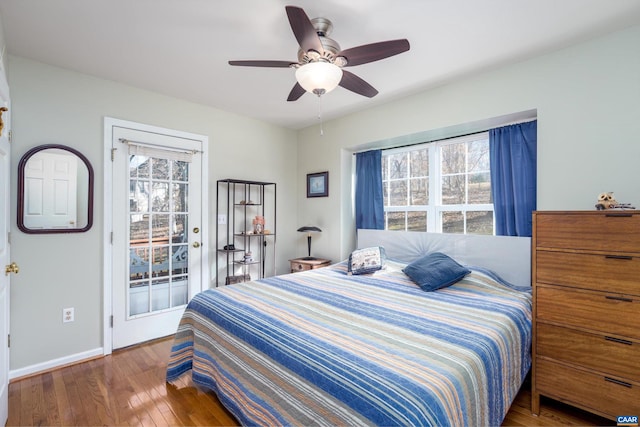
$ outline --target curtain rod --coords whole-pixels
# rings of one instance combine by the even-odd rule
[[[487,129],[485,130],[475,131],[473,132],[459,135],[443,138],[428,140],[406,144],[388,147],[382,148],[379,149],[382,151],[397,149],[415,146],[434,142],[443,141],[451,139],[464,137],[481,133],[486,132],[491,129]],[[372,148],[370,149],[354,152],[351,154],[355,155],[359,153],[375,150],[377,148]]]
[[[464,137],[482,133],[487,132],[492,129],[521,123],[525,123],[537,120],[537,117],[532,119],[526,119],[505,124],[501,126],[495,127],[490,127],[485,129],[458,135],[442,138],[428,140],[406,144],[395,146],[382,148],[379,150],[383,151],[402,148],[410,147],[433,142],[444,141],[451,139]],[[377,149],[375,148],[368,149],[354,152],[351,154],[355,155],[359,153],[375,150]]]
[[[192,154],[201,153],[204,151],[198,150],[193,150],[181,149],[163,146],[159,144],[137,141],[129,140],[124,138],[120,138],[119,141],[128,145],[134,145],[150,147],[181,153],[185,153]]]

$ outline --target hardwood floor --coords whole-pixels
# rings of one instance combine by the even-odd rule
[[[219,402],[214,394],[204,392],[194,386],[187,374],[174,385],[166,384],[165,371],[172,340],[164,339],[114,352],[112,355],[67,367],[11,383],[9,389],[9,409],[8,426],[32,426],[39,425],[56,426],[139,425],[150,426],[187,425],[226,426],[237,425],[236,421]]]
[[[163,339],[117,351],[108,357],[92,360],[13,382],[9,386],[9,415],[7,426],[95,426],[99,425],[190,426],[237,426],[237,422],[212,393],[196,388],[187,374],[174,385],[165,383],[165,371],[172,340]],[[503,426],[614,425],[611,420],[607,420],[550,400],[542,399],[540,416],[534,418],[530,412],[530,397],[528,384],[524,384],[504,421]]]

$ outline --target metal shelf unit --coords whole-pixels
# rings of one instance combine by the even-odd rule
[[[276,274],[276,183],[233,179],[217,180],[216,215],[216,261],[215,280],[216,286],[239,283]],[[259,216],[264,220],[261,230],[256,230],[254,222]],[[251,258],[244,258],[249,253]]]

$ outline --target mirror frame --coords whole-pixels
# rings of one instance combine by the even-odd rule
[[[18,181],[17,226],[23,232],[29,234],[50,234],[73,233],[79,233],[88,231],[93,226],[93,209],[94,187],[94,172],[90,162],[84,155],[75,149],[64,145],[56,144],[45,144],[33,148],[26,152],[22,157],[18,165]],[[55,229],[30,229],[24,223],[24,188],[25,168],[26,164],[31,157],[39,152],[48,149],[58,149],[67,151],[75,155],[84,162],[88,172],[88,189],[87,202],[88,200],[87,222],[86,226],[79,228]]]

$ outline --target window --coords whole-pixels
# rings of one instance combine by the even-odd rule
[[[489,136],[487,132],[478,134],[389,150],[385,151],[382,156],[382,170],[384,194],[385,229],[393,230],[494,235],[494,221],[491,191],[489,149]]]

